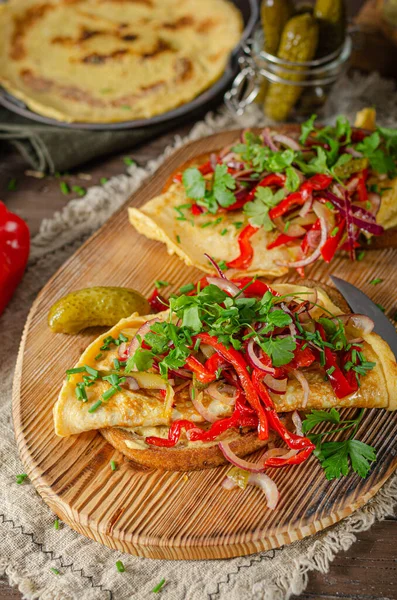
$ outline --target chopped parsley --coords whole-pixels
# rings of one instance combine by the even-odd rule
[[[28,478],[28,475],[24,473],[22,474],[20,474],[16,475],[16,482],[19,486],[20,485]]]
[[[164,287],[168,287],[170,284],[169,282],[162,280],[156,280],[154,283],[156,289],[160,289]]]
[[[72,185],[72,187],[71,188],[73,192],[77,193],[78,196],[82,197],[86,195],[86,191],[83,187],[76,185]]]
[[[67,195],[70,193],[70,189],[68,184],[64,181],[61,181],[60,184],[60,189],[62,193],[62,194]]]
[[[381,278],[376,278],[372,279],[369,283],[374,286],[379,284],[383,282],[383,279]]]
[[[136,162],[131,158],[127,156],[125,156],[124,158],[123,156],[123,161],[126,166],[135,166],[136,164]],[[128,106],[127,108],[129,108]]]
[[[118,572],[121,573],[125,572],[125,567],[122,561],[120,560],[116,562],[116,567]]]
[[[162,589],[166,581],[164,578],[153,588],[152,593],[159,593]]]
[[[244,212],[249,218],[251,224],[258,227],[263,227],[265,231],[270,231],[275,227],[268,214],[270,209],[278,204],[285,196],[285,191],[281,189],[274,193],[272,191],[270,187],[258,187],[255,192],[254,201],[246,203],[244,207]]]

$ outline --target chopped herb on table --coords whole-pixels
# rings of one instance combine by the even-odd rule
[[[159,593],[162,589],[166,581],[164,578],[153,588],[152,593]]]
[[[73,185],[71,188],[72,191],[76,193],[77,193],[78,196],[82,197],[86,195],[86,190],[82,187],[77,185]]]
[[[125,567],[122,561],[120,561],[120,560],[116,562],[116,567],[118,572],[121,573],[125,572]]]
[[[124,164],[127,166],[132,166],[136,165],[136,162],[131,158],[127,156],[126,155],[123,159]]]
[[[20,485],[27,479],[28,479],[28,475],[26,474],[20,474],[16,475],[16,483]]]
[[[64,181],[61,181],[60,184],[60,189],[62,193],[62,194],[67,195],[70,193],[70,189],[68,184]]]
[[[369,283],[374,286],[379,284],[383,282],[383,279],[381,278],[376,278],[372,279]]]
[[[50,568],[50,570],[53,574],[58,575],[60,575],[61,574],[59,570],[55,568]]]
[[[13,179],[10,179],[7,186],[7,190],[10,191],[15,191],[17,188],[17,179],[15,178],[11,178]]]

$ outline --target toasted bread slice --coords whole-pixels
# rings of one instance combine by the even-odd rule
[[[142,443],[143,439],[126,429],[116,428],[107,428],[99,430],[105,439],[115,448],[136,464],[149,468],[161,470],[182,471],[197,470],[219,466],[227,462],[218,447],[217,440],[210,444],[202,444],[198,442],[191,444],[179,444],[173,448],[149,447]],[[227,439],[233,452],[241,457],[245,456],[267,446],[273,438],[272,433],[269,439],[265,441],[259,440],[256,431],[246,431],[240,432],[236,430],[230,432]],[[336,289],[325,284],[309,280],[298,280],[298,285],[314,288],[321,288],[338,308],[344,312],[350,312],[349,307],[343,297]]]
[[[140,449],[135,435],[129,431],[117,428],[109,428],[99,430],[106,440],[119,451],[136,464],[153,469],[175,471],[182,471],[199,470],[218,466],[228,463],[219,449],[217,441],[207,444],[197,442],[193,444],[179,445],[173,448],[148,447]],[[257,431],[240,431],[235,430],[226,438],[230,445],[232,451],[241,457],[252,453],[267,446],[273,435],[271,434],[268,440],[263,441],[258,439]],[[129,447],[136,444],[137,447]]]

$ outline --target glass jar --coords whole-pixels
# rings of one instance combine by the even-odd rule
[[[253,37],[244,44],[239,59],[240,71],[234,81],[230,90],[226,92],[224,99],[226,104],[230,110],[239,116],[243,114],[247,106],[254,102],[263,102],[262,92],[268,82],[290,86],[298,86],[303,89],[299,100],[289,115],[288,120],[300,121],[306,119],[308,115],[315,113],[321,116],[321,111],[334,84],[347,68],[352,49],[351,35],[347,35],[341,47],[326,56],[306,62],[295,62],[281,59],[263,50],[264,42],[262,29],[258,28],[254,33]]]

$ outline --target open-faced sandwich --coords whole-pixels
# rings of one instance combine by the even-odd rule
[[[331,261],[337,251],[345,249],[353,260],[363,255],[355,253],[362,241],[382,234],[385,229],[397,225],[397,154],[397,131],[379,127],[374,133],[352,128],[344,117],[339,117],[334,127],[316,128],[314,116],[301,126],[297,136],[288,136],[266,129],[260,132],[245,131],[235,143],[209,156],[199,157],[193,164],[185,165],[176,173],[163,193],[140,207],[129,209],[130,221],[140,233],[165,243],[170,253],[175,253],[187,263],[209,273],[215,269],[203,254],[211,247],[211,254],[224,269],[233,269],[233,274],[280,276],[295,267],[302,276],[305,268],[318,260]]]
[[[254,278],[226,279],[220,270],[217,277],[204,276],[197,284],[187,284],[167,302],[158,298],[165,310],[154,315],[140,316],[136,313],[121,321],[87,348],[76,365],[67,371],[67,377],[54,408],[55,430],[60,437],[98,429],[112,445],[134,462],[151,468],[171,470],[190,470],[216,466],[229,462],[246,473],[261,473],[269,468],[303,463],[321,444],[321,435],[310,439],[303,434],[298,411],[320,411],[303,431],[322,420],[339,423],[338,407],[349,407],[397,409],[397,365],[389,346],[372,331],[373,323],[367,316],[351,314],[344,300],[332,287],[308,281],[301,284],[280,283],[271,286]],[[361,463],[351,455],[353,469],[362,476],[366,475],[375,456],[372,448],[365,451],[357,447],[354,451],[363,453]],[[258,463],[247,462],[242,457],[268,445],[269,449]],[[325,473],[331,478],[347,472],[338,467]],[[348,421],[350,427],[359,422],[360,418]]]

